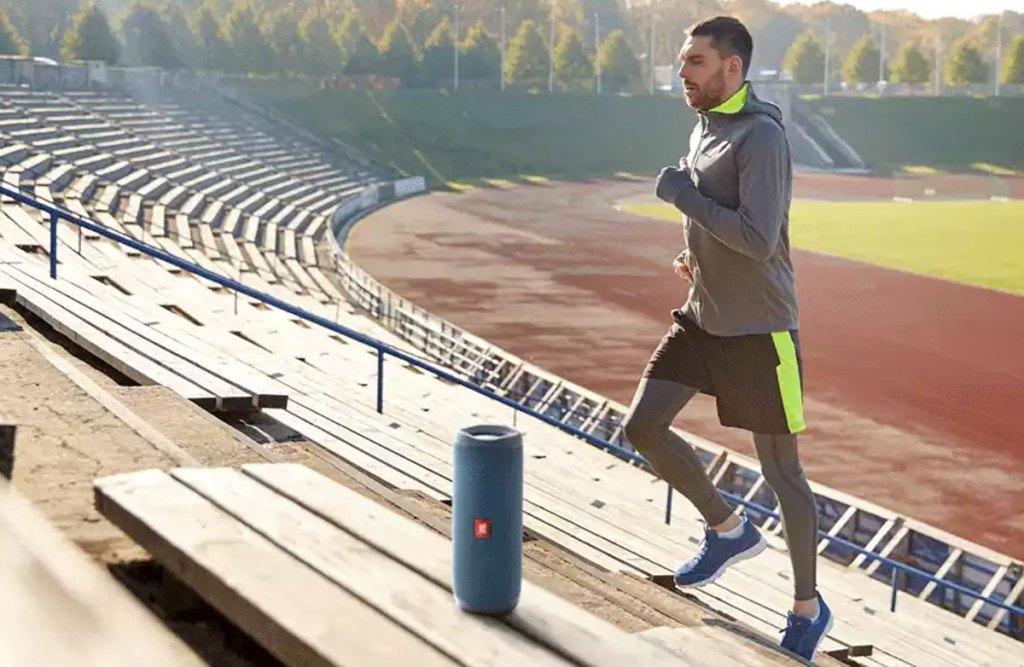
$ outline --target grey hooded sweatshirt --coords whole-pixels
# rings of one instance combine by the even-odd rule
[[[791,200],[792,162],[779,107],[758,99],[748,82],[744,90],[716,109],[699,113],[699,121],[690,138],[688,162],[693,185],[682,188],[674,203],[685,216],[684,231],[689,264],[694,281],[682,313],[712,335],[727,336],[788,331],[798,329],[798,312],[794,273],[790,257],[789,210]]]

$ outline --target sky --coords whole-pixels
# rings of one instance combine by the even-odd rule
[[[843,0],[843,3],[852,5],[863,11],[882,10],[908,10],[928,19],[950,16],[969,19],[981,15],[997,14],[1005,10],[1024,12],[1024,0]],[[820,0],[782,0],[785,5],[795,1],[804,4],[813,4]]]

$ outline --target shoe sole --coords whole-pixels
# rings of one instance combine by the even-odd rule
[[[834,618],[834,614],[830,614],[825,630],[822,632],[811,653],[811,657],[807,660],[813,660],[821,644],[828,635],[831,630],[832,630]]]
[[[676,586],[686,589],[691,588],[700,588],[712,584],[722,575],[727,568],[734,564],[757,556],[767,548],[767,542],[762,534],[757,543],[746,550],[738,553],[726,560],[713,575],[699,582],[683,584],[674,579]]]

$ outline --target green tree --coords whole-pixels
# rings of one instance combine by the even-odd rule
[[[982,84],[988,81],[988,68],[985,63],[978,48],[965,41],[960,41],[954,48],[950,57],[947,61],[946,76],[947,82],[953,85]]]
[[[790,47],[785,57],[784,68],[792,73],[794,81],[801,84],[815,84],[824,82],[825,66],[825,60],[823,48],[813,33],[803,33]]]
[[[62,52],[64,60],[83,60],[104,61],[111,65],[117,63],[120,53],[120,46],[103,11],[91,4],[82,8],[76,17],[72,26],[66,34]]]
[[[583,43],[575,30],[563,30],[555,49],[554,58],[555,76],[559,84],[571,89],[576,89],[586,87],[592,84],[594,76],[594,68],[584,49]]]
[[[0,11],[0,55],[17,55],[24,56],[28,54],[28,47],[17,31],[4,11]]]
[[[877,45],[872,37],[866,35],[855,43],[843,66],[843,76],[848,81],[858,83],[872,83],[878,81],[881,54]]]
[[[271,19],[268,32],[276,70],[280,73],[296,72],[305,70],[308,65],[308,58],[305,49],[305,44],[301,36],[299,26],[294,14],[290,8],[279,10]]]
[[[612,31],[602,42],[599,54],[599,60],[601,67],[602,89],[611,92],[618,92],[627,90],[636,85],[641,76],[641,68],[636,56],[626,40],[623,31]]]
[[[16,32],[28,45],[28,53],[37,56],[60,58],[62,42],[85,3],[80,0],[0,0],[0,8],[8,17]]]
[[[379,47],[381,55],[381,60],[379,71],[384,76],[399,78],[405,83],[413,83],[418,81],[420,77],[420,63],[419,56],[407,28],[402,23],[395,21],[389,25],[382,38]]]
[[[523,22],[508,46],[506,76],[509,83],[528,85],[535,85],[546,78],[548,71],[548,49],[538,24],[531,20]]]
[[[1024,85],[1024,36],[1017,36],[1013,41],[1010,46],[1003,64],[1002,73],[1002,83],[1009,84]]]
[[[207,71],[224,71],[233,69],[233,55],[220,25],[209,7],[204,7],[199,10],[195,20],[195,30],[197,42],[196,66]]]
[[[781,68],[788,50],[800,34],[808,29],[803,23],[780,6],[784,3],[765,0],[730,0],[727,13],[740,19],[752,34],[755,46],[750,71],[755,73],[763,69],[777,70]]]
[[[139,4],[134,4],[123,22],[121,30],[124,45],[123,60],[128,65],[154,66],[171,69],[181,67],[181,60],[167,32],[167,28],[161,16],[152,8]]]
[[[315,76],[329,76],[340,75],[344,70],[344,56],[338,44],[332,35],[331,28],[327,21],[317,18],[315,14],[311,14],[306,17],[301,27],[301,36],[304,41],[307,60],[304,70]]]
[[[495,38],[488,34],[482,22],[477,22],[469,30],[460,47],[460,75],[466,79],[483,80],[495,80],[500,78],[501,62],[501,54],[498,42]]]
[[[251,9],[247,6],[238,6],[229,16],[227,22],[227,32],[233,55],[235,70],[248,73],[269,73],[273,67],[273,53],[264,34],[261,30]]]
[[[163,18],[166,28],[166,32],[183,66],[190,69],[196,67],[200,60],[197,46],[196,37],[188,21],[186,14],[181,5],[175,3],[166,5],[163,11]]]
[[[454,60],[455,46],[454,31],[451,23],[448,18],[444,17],[427,38],[423,56],[423,67],[425,75],[432,81],[440,81],[454,78]]]
[[[929,83],[931,75],[931,66],[918,45],[914,44],[906,44],[899,52],[892,66],[893,78],[894,82],[916,84]]]
[[[361,75],[371,73],[375,71],[381,59],[381,55],[376,45],[370,40],[365,27],[358,13],[350,13],[340,27],[338,32],[337,41],[342,53],[345,64],[344,73],[352,75]]]

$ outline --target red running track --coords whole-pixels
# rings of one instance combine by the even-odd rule
[[[799,290],[809,429],[800,441],[805,468],[811,478],[1015,556],[1024,557],[1024,391],[1024,298],[1017,297],[797,250],[794,254]],[[668,312],[685,296],[669,265],[682,243],[680,226],[620,213],[611,207],[618,199],[648,194],[648,183],[603,182],[554,186],[530,186],[419,198],[381,211],[358,225],[348,247],[357,263],[400,294],[525,359],[623,403],[629,403],[642,365],[669,323]],[[684,411],[678,425],[753,456],[748,434],[718,425],[711,400],[702,398]]]

